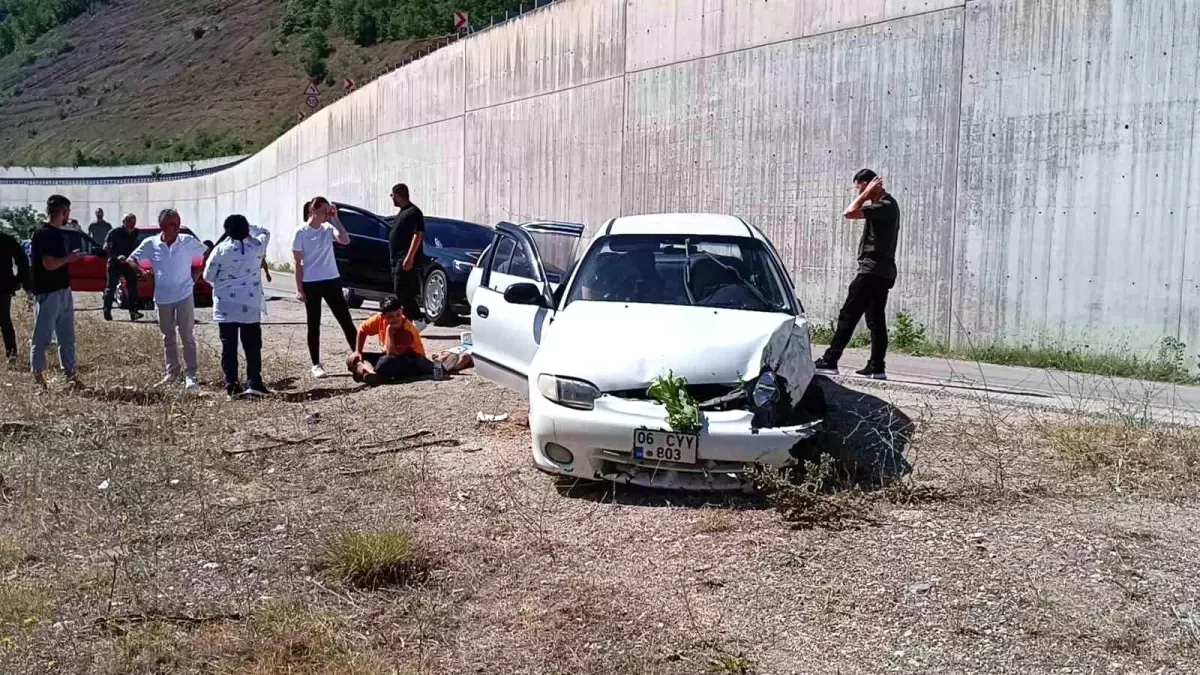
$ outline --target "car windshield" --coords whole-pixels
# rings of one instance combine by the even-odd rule
[[[465,250],[478,252],[486,248],[491,242],[495,235],[495,231],[488,227],[462,222],[456,222],[436,221],[430,218],[426,224],[426,239],[436,248]]]
[[[602,238],[591,247],[582,262],[572,288],[569,301],[579,300],[698,306],[755,311],[792,312],[787,285],[774,259],[763,242],[752,238],[687,235],[616,235]]]

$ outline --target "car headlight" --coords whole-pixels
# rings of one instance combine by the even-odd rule
[[[475,266],[474,264],[466,261],[454,260],[452,263],[454,270],[463,273],[469,273]]]
[[[752,390],[751,396],[754,407],[761,408],[766,406],[776,401],[778,397],[777,379],[775,374],[769,370],[765,370],[758,378]]]
[[[551,401],[566,407],[583,410],[593,410],[595,399],[600,396],[600,392],[595,385],[582,380],[543,374],[538,377],[537,386],[542,396]]]

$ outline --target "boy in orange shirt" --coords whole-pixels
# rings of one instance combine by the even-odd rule
[[[359,326],[355,352],[347,359],[347,365],[355,380],[373,386],[397,381],[416,376],[431,376],[436,380],[445,379],[445,372],[441,365],[428,359],[417,327],[405,317],[401,301],[395,297],[388,297],[381,304],[381,312],[369,318]],[[369,336],[378,336],[383,352],[363,352]]]

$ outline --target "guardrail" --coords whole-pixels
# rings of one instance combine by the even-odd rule
[[[16,178],[0,177],[0,184],[41,185],[91,185],[143,183],[185,179],[203,176],[218,172],[233,167],[254,155],[248,155],[236,160],[206,168],[175,172],[161,172],[157,173],[98,177],[42,177]]]
[[[143,183],[188,179],[212,174],[235,166],[253,155],[248,155],[240,159],[208,168],[177,172],[90,178],[8,178],[0,177],[0,184],[43,185],[93,185]],[[363,83],[368,83],[467,37],[490,29],[516,19],[524,15],[551,5],[560,0],[533,0],[528,3],[521,3],[517,11],[506,11],[500,20],[498,15],[489,16],[489,24],[476,30],[470,27],[455,35],[448,35],[432,40],[432,46],[423,47],[420,51],[389,67]]]

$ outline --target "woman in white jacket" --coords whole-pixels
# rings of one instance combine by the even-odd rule
[[[203,276],[213,287],[214,303],[213,318],[219,325],[219,334],[222,346],[222,368],[224,373],[226,393],[232,398],[240,395],[257,396],[270,394],[262,380],[261,367],[263,291],[261,271],[271,233],[263,228],[251,226],[243,215],[231,215],[224,222],[224,234],[210,252],[204,268]],[[239,381],[238,345],[239,335],[246,360],[246,380],[244,390]]]

